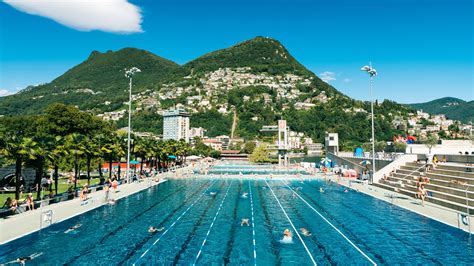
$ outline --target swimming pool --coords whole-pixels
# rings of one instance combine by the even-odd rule
[[[138,265],[155,264],[200,264],[286,265],[335,264],[448,264],[465,265],[474,263],[472,241],[467,233],[354,191],[345,192],[343,187],[321,181],[299,181],[243,179],[190,179],[170,180],[160,185],[120,200],[114,205],[102,207],[0,246],[0,263],[39,252],[44,254],[33,260],[33,264],[62,264],[81,265],[112,264]],[[293,244],[280,243],[285,228],[289,228],[293,233]],[[149,226],[164,227],[161,232],[150,234],[147,230]],[[63,232],[75,224],[83,225],[67,235]],[[303,236],[298,230],[303,227],[312,232],[311,236]],[[242,218],[249,218],[249,226],[240,226]],[[324,188],[324,193],[319,192],[320,187]]]

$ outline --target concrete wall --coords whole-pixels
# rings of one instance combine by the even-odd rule
[[[469,140],[442,140],[442,143],[437,145],[431,149],[431,152],[435,154],[445,154],[456,155],[460,153],[458,152],[473,154],[474,150],[474,144]],[[408,144],[406,150],[406,154],[429,154],[429,149],[423,144]]]
[[[377,183],[384,175],[389,176],[389,175],[392,170],[400,168],[400,166],[404,165],[409,162],[413,162],[417,160],[418,156],[414,154],[407,154],[400,156],[400,157],[379,170],[375,173],[373,180],[374,183]]]
[[[327,157],[331,159],[336,164],[339,166],[347,165],[348,168],[356,169],[359,172],[365,171],[366,167],[359,164],[361,162],[368,159],[363,158],[351,157],[344,157],[339,154],[337,155],[331,153],[327,153]],[[375,162],[375,167],[376,171],[377,171],[382,168],[391,163],[391,161],[386,160],[382,160],[376,159]],[[368,170],[372,169],[372,166],[370,165]]]

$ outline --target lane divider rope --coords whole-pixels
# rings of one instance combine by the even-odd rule
[[[154,246],[170,231],[170,229],[174,227],[179,220],[199,201],[207,192],[208,190],[216,181],[213,181],[209,187],[205,189],[203,193],[190,205],[188,207],[165,231],[161,234],[145,252],[131,265],[135,266]]]
[[[266,180],[265,181],[265,182],[270,189],[270,190],[277,202],[287,219],[293,229],[297,235],[299,239],[303,245],[305,249],[313,264],[313,265],[317,265],[312,255],[301,236],[298,232],[292,221],[289,217],[279,200],[276,196],[273,190]]]
[[[283,183],[299,198],[310,208],[317,214],[326,222],[337,232],[351,245],[361,254],[371,263],[374,265],[378,265],[367,255],[358,247],[344,234],[337,228],[309,203],[303,198],[294,190],[286,183]]]
[[[254,213],[254,209],[252,191],[250,181],[250,180],[248,181],[249,189],[250,200],[251,210],[251,220],[252,226],[253,244],[253,249],[254,265],[256,266],[257,264],[256,245],[255,230]]]
[[[232,184],[232,182],[231,182],[228,187],[223,199],[222,200],[215,215],[211,224],[202,243],[200,248],[195,258],[193,265],[197,265],[196,264],[199,258],[207,240],[210,233],[219,214],[223,204],[227,196],[229,191]]]

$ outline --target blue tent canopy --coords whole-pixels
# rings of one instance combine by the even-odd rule
[[[175,159],[178,158],[174,155],[168,155],[168,158],[171,159]]]

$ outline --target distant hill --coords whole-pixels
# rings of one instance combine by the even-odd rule
[[[448,118],[456,120],[462,121],[463,123],[474,122],[474,101],[470,101],[468,102],[457,98],[449,97],[446,97],[423,103],[408,104],[408,106],[414,109],[418,110],[422,110],[425,112],[433,114],[445,114]]]
[[[178,105],[185,107],[191,114],[191,126],[206,128],[208,136],[229,135],[235,111],[238,122],[234,132],[236,136],[247,138],[263,137],[260,132],[261,126],[276,124],[278,119],[286,119],[291,129],[322,142],[326,131],[338,132],[343,146],[352,147],[370,139],[370,126],[369,122],[370,103],[352,99],[322,80],[296,60],[279,41],[265,37],[257,37],[226,48],[208,53],[185,64],[180,65],[144,50],[132,48],[103,52],[93,51],[88,58],[49,83],[38,86],[31,86],[17,94],[0,98],[0,115],[40,114],[48,105],[59,102],[76,106],[84,110],[108,119],[113,115],[119,128],[127,125],[125,113],[128,108],[128,81],[124,74],[124,68],[139,67],[142,71],[134,76],[133,91],[133,102],[134,110],[132,126],[134,130],[161,133],[162,110]],[[396,117],[406,117],[411,110],[407,107],[390,101],[385,101],[376,105],[376,118],[377,138],[387,140],[400,133],[392,126],[392,120]]]

